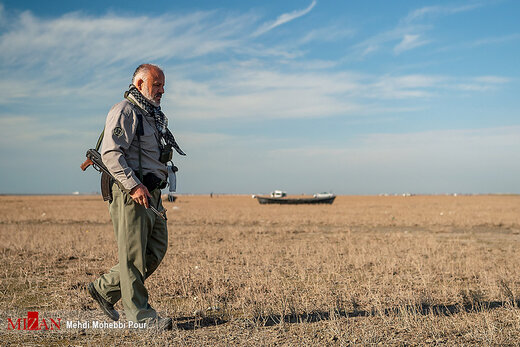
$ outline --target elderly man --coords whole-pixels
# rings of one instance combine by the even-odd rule
[[[158,267],[167,250],[167,222],[149,210],[150,204],[160,211],[164,210],[161,200],[161,189],[166,186],[168,174],[172,167],[166,164],[172,160],[172,147],[180,154],[184,155],[167,126],[167,119],[160,109],[160,104],[164,89],[165,79],[163,71],[156,65],[142,64],[135,70],[132,82],[124,100],[112,107],[108,114],[106,121],[101,152],[103,162],[118,182],[111,182],[111,199],[109,209],[114,228],[118,249],[118,264],[107,273],[88,285],[88,291],[107,316],[114,320],[119,320],[119,314],[114,308],[114,304],[121,298],[127,320],[163,330],[172,329],[172,318],[160,318],[148,302],[149,298],[144,282]]]

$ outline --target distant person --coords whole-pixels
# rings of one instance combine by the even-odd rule
[[[161,199],[161,189],[165,188],[169,171],[174,164],[168,165],[172,158],[172,147],[180,154],[184,155],[167,126],[169,122],[159,106],[164,92],[165,78],[163,71],[156,65],[142,64],[135,70],[129,90],[124,94],[125,99],[114,106],[107,115],[101,152],[103,162],[118,182],[112,182],[109,209],[114,228],[118,249],[118,263],[111,270],[88,285],[88,291],[106,315],[115,321],[119,319],[119,314],[114,308],[114,304],[121,299],[127,320],[162,330],[173,329],[172,318],[160,318],[155,309],[150,306],[148,292],[144,284],[145,280],[157,269],[167,250],[168,238],[166,221],[155,214],[149,208],[150,204],[160,211],[164,210]]]

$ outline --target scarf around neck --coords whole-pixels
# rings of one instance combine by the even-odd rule
[[[149,102],[135,86],[131,84],[128,91],[126,91],[124,95],[126,99],[130,95],[134,101],[144,110],[150,115],[154,118],[156,127],[162,139],[166,145],[172,147],[181,155],[186,155],[180,148],[175,139],[173,135],[168,128],[168,120],[164,113],[161,110],[160,106],[156,107]]]

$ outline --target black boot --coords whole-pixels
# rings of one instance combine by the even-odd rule
[[[96,290],[93,284],[94,283],[89,283],[87,290],[88,292],[91,296],[99,305],[103,312],[111,319],[115,321],[119,320],[119,313],[114,309],[114,305],[110,303],[101,296]]]

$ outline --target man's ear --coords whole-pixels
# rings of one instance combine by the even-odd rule
[[[144,80],[142,79],[138,79],[136,83],[136,86],[139,91],[142,91]]]

